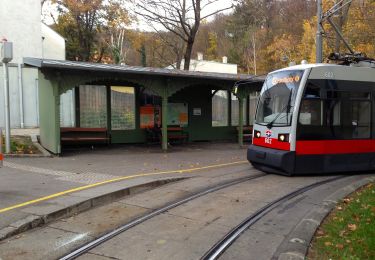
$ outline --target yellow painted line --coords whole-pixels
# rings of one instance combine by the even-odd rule
[[[217,168],[221,167],[247,163],[247,161],[239,161],[235,162],[206,166],[197,168],[193,168],[180,170],[176,170],[157,172],[138,174],[116,178],[96,183],[75,188],[60,192],[36,199],[28,201],[8,207],[0,209],[0,213],[2,213],[15,209],[33,204],[51,199],[72,193],[107,184],[120,181],[142,177],[146,177],[151,176],[167,174],[180,174],[193,172],[206,169]]]

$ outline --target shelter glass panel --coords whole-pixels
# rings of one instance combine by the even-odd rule
[[[221,90],[217,91],[213,90],[212,93],[214,94],[212,98],[212,126],[215,127],[224,126],[228,126],[228,105],[229,107],[228,93],[227,91]]]
[[[111,126],[113,130],[128,130],[135,129],[135,106],[136,108],[135,101],[135,91],[134,87],[111,86]]]
[[[69,90],[65,93],[61,95],[60,96],[60,126],[63,127],[74,127],[75,125],[75,101],[74,88],[73,90]]]
[[[238,126],[239,124],[239,101],[237,97],[232,93],[231,94],[231,125],[234,126]],[[243,125],[246,125],[246,99],[244,99],[243,102]]]
[[[107,109],[106,90],[106,86],[94,85],[81,85],[79,88],[80,112],[80,126],[83,127],[92,128],[103,127],[103,128],[107,127]]]
[[[256,92],[249,94],[249,125],[253,125],[255,120],[256,111],[259,95],[261,93],[257,92]]]

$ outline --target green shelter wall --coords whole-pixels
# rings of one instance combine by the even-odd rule
[[[189,135],[189,141],[203,141],[226,140],[236,140],[237,133],[236,131],[236,127],[229,126],[221,127],[212,127],[212,88],[208,86],[194,86],[182,90],[178,92],[170,98],[170,102],[181,102],[188,103],[189,115],[189,124],[187,128]],[[193,108],[201,108],[201,115],[193,115]]]
[[[44,74],[39,71],[39,113],[40,135],[40,140],[42,144],[46,149],[55,154],[61,153],[60,138],[60,129],[59,114],[60,98],[57,83],[51,81],[45,78]]]
[[[111,143],[115,144],[126,143],[145,143],[146,141],[146,133],[144,129],[140,129],[138,128],[134,130],[115,130],[111,131]]]

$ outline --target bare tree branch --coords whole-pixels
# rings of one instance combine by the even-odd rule
[[[175,48],[185,48],[184,53],[184,69],[189,70],[190,63],[194,42],[200,26],[201,21],[207,18],[229,9],[233,8],[233,5],[212,12],[202,17],[202,13],[205,8],[212,7],[219,0],[158,0],[160,1],[152,0],[133,0],[133,2],[136,7],[135,13],[142,17],[150,27],[154,29],[159,35],[161,30],[155,28],[161,28],[170,32],[186,44],[175,42]],[[180,60],[177,56],[176,61]],[[177,50],[176,53],[180,53]]]

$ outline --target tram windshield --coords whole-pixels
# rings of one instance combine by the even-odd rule
[[[268,126],[270,128],[273,126],[291,126],[292,113],[298,88],[302,78],[304,70],[291,70],[289,71],[283,71],[269,74],[266,79],[261,92],[257,110],[256,119],[255,123]]]

